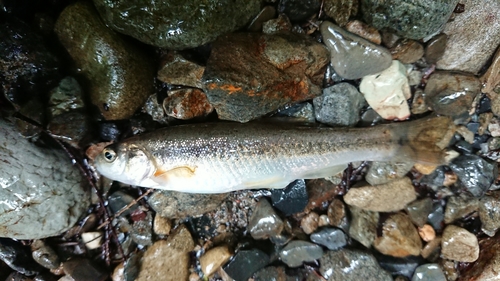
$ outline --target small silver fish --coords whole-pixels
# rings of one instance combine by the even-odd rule
[[[188,125],[164,128],[147,134],[136,136],[118,143],[107,146],[95,159],[95,168],[105,177],[131,185],[193,193],[221,193],[244,189],[271,188],[284,188],[289,183],[296,179],[320,178],[333,175],[340,171],[350,162],[366,160],[370,161],[409,160],[430,164],[443,164],[444,150],[455,131],[453,123],[448,117],[436,117],[428,119],[362,128],[340,128],[301,126],[291,123],[219,123]]]

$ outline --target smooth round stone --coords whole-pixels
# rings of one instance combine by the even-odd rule
[[[320,30],[324,41],[331,53],[331,63],[335,71],[343,78],[351,80],[362,78],[364,76],[374,74],[382,71],[388,68],[391,64],[392,60],[390,52],[386,49],[367,40],[346,31],[331,22],[325,21],[320,25]]]
[[[437,35],[427,42],[425,49],[424,56],[425,60],[429,63],[434,64],[442,57],[445,51],[446,46],[448,38],[447,34],[442,33],[438,35]]]
[[[57,254],[53,249],[48,246],[41,240],[34,240],[32,244],[31,243],[32,255],[33,259],[39,264],[46,268],[51,269],[55,269],[60,266],[60,262],[59,258]]]
[[[248,228],[252,237],[255,239],[266,239],[273,236],[280,234],[283,228],[283,222],[266,199],[262,198],[257,204],[248,224]]]
[[[412,281],[445,281],[447,280],[443,272],[440,267],[436,264],[425,264],[416,268],[412,278]]]
[[[200,266],[203,272],[207,276],[209,276],[216,272],[222,265],[228,261],[231,256],[231,254],[227,246],[221,246],[210,249],[204,255],[200,257]]]
[[[323,256],[323,251],[321,247],[315,244],[305,241],[295,240],[287,244],[279,253],[281,260],[289,266],[292,267],[296,267],[301,266],[303,262],[311,262],[320,258]]]
[[[346,236],[342,230],[335,228],[324,228],[319,231],[310,235],[310,238],[312,242],[322,245],[326,247],[331,250],[336,250],[343,247],[347,244]]]
[[[197,47],[212,41],[222,34],[231,32],[245,25],[251,18],[259,13],[261,0],[230,0],[208,1],[201,3],[196,0],[147,0],[130,0],[122,1],[94,0],[95,5],[101,16],[108,26],[117,31],[135,38],[145,43],[162,48],[177,50]]]

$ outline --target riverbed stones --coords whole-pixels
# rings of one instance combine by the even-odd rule
[[[149,58],[140,50],[123,39],[120,35],[109,29],[103,24],[92,4],[85,2],[77,2],[65,8],[56,22],[55,31],[60,41],[72,58],[80,72],[88,81],[89,92],[92,103],[97,107],[104,118],[108,120],[114,120],[130,118],[138,108],[143,105],[153,90],[154,68]]]
[[[325,20],[320,26],[320,30],[324,41],[331,53],[331,64],[337,74],[346,79],[352,80],[361,78],[364,76],[374,74],[382,71],[388,68],[391,64],[391,55],[388,50],[365,39],[344,30],[338,26]]]
[[[441,253],[444,258],[456,261],[463,262],[473,262],[477,260],[479,255],[479,246],[478,241],[476,236],[465,229],[457,226],[452,225],[448,225],[443,232],[441,244],[442,249]]]
[[[422,248],[422,243],[417,230],[410,220],[409,216],[403,213],[398,213],[390,216],[382,225],[382,235],[376,238],[373,245],[380,252],[386,255],[390,255],[396,257],[406,257],[410,255],[417,256],[419,255]]]
[[[252,237],[255,239],[266,239],[273,236],[280,234],[284,226],[283,222],[279,216],[276,213],[270,204],[267,200],[263,198],[258,202],[252,215],[249,221],[248,228]]]
[[[310,99],[320,95],[322,82],[329,56],[326,48],[305,35],[286,32],[282,32],[275,34],[239,33],[219,37],[214,43],[203,77],[203,89],[207,96],[209,101],[215,108],[220,119],[246,122],[276,110],[286,105]]]

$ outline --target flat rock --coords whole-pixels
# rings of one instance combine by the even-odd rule
[[[424,47],[418,42],[414,40],[408,39],[404,39],[397,42],[396,45],[391,48],[390,51],[392,55],[392,59],[400,61],[402,63],[407,64],[414,63],[424,56]]]
[[[427,63],[435,64],[439,59],[441,59],[444,54],[446,47],[448,39],[447,35],[443,33],[440,33],[429,40],[426,44],[424,57]]]
[[[156,242],[146,250],[142,259],[142,265],[138,276],[136,280],[140,281],[149,280],[187,280],[189,275],[189,252],[194,249],[194,242],[187,228],[183,225],[181,225],[169,236],[167,240],[160,240]]]
[[[500,18],[497,13],[500,9],[500,2],[493,0],[477,1],[471,0],[459,1],[466,6],[463,13],[456,14],[454,20],[447,23],[442,33],[448,34],[448,40],[444,55],[437,63],[437,68],[441,69],[461,71],[477,74],[494,53],[500,43]]]
[[[248,1],[244,0],[233,1],[225,0],[214,2],[206,2],[202,9],[197,0],[180,1],[176,0],[160,1],[156,0],[152,2],[122,1],[116,3],[103,0],[95,0],[94,3],[101,16],[108,26],[117,31],[135,38],[147,44],[172,50],[177,50],[197,47],[214,40],[220,35],[236,30],[244,26],[254,16],[258,14],[261,1],[257,0]]]
[[[379,218],[380,217],[378,212],[373,212],[361,209],[353,206],[349,206],[349,210],[352,218],[348,233],[350,237],[356,240],[369,249],[377,236],[377,229]]]
[[[262,198],[257,204],[254,211],[251,216],[248,224],[248,228],[252,237],[255,239],[266,239],[273,236],[280,234],[284,226],[283,222],[266,199]]]
[[[91,101],[99,110],[105,119],[110,120],[126,119],[131,117],[137,109],[141,107],[153,91],[154,67],[149,57],[133,45],[124,40],[121,36],[105,26],[94,7],[90,3],[78,2],[66,7],[60,15],[55,25],[55,31],[60,41],[70,55],[79,71],[88,81],[88,87]],[[107,54],[108,59],[103,59],[103,54]]]
[[[410,171],[413,166],[413,161],[401,162],[381,162],[375,161],[370,164],[366,174],[365,179],[368,183],[375,186],[376,185],[384,184],[396,179],[402,178]]]
[[[366,210],[380,212],[389,212],[402,210],[407,204],[415,200],[416,200],[416,195],[410,179],[406,177],[394,180],[385,184],[376,186],[368,185],[350,188],[348,192],[344,197],[344,201],[348,204]],[[391,205],[387,203],[391,201]]]
[[[77,167],[73,166],[66,153],[60,150],[39,147],[20,136],[12,124],[0,118],[0,158],[3,162],[0,168],[0,196],[1,200],[0,207],[0,236],[18,239],[38,239],[58,235],[72,227],[86,210],[90,204],[90,195],[88,185]]]
[[[463,262],[473,262],[477,260],[479,255],[479,246],[478,241],[476,236],[465,229],[453,225],[449,225],[443,230],[441,245],[442,249],[441,253],[444,258],[456,261]]]
[[[411,96],[411,94],[405,66],[395,59],[391,65],[380,73],[364,76],[360,85],[360,91],[364,96],[369,105],[383,118],[389,120],[395,119],[404,120],[410,116],[410,110],[407,101]]]
[[[414,0],[410,1],[398,0],[381,1],[371,0],[361,0],[361,11],[366,22],[380,30],[386,29],[402,37],[418,40],[438,32],[448,20],[459,0],[442,0],[438,1],[428,0]]]
[[[320,29],[325,43],[330,50],[331,56],[331,63],[336,73],[346,79],[352,80],[361,78],[367,75],[378,73],[388,68],[391,64],[391,53],[386,49],[358,36],[344,30],[338,26],[325,20],[321,25]]]
[[[179,218],[184,218],[188,216],[198,216],[215,209],[227,198],[228,194],[194,194],[171,191],[157,190],[147,199],[148,203],[157,213],[166,218],[172,219]]]
[[[203,89],[207,96],[209,101],[215,108],[220,119],[244,122],[260,117],[265,114],[272,112],[286,105],[310,99],[320,95],[323,77],[328,61],[328,50],[321,44],[314,42],[309,36],[287,32],[281,32],[276,34],[240,33],[222,36],[213,43],[211,53],[203,77]]]
[[[291,267],[297,267],[301,266],[305,262],[312,262],[322,257],[324,253],[321,247],[313,243],[305,241],[295,240],[287,244],[279,253],[280,259],[286,264]]]
[[[359,120],[359,113],[365,103],[363,95],[353,86],[347,83],[340,83],[324,89],[322,95],[313,99],[314,110],[315,116],[317,121],[332,126],[355,126]]]
[[[360,280],[371,281],[388,281],[393,280],[390,274],[381,268],[375,258],[370,254],[361,250],[342,249],[335,251],[329,251],[319,260],[320,264],[320,274],[328,280],[358,281]]]
[[[408,215],[402,213],[398,213],[390,216],[382,225],[382,236],[376,238],[373,245],[380,252],[386,255],[397,257],[406,257],[410,255],[417,256],[421,254],[422,244],[418,232]]]

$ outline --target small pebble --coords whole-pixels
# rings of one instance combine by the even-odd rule
[[[311,212],[308,214],[303,218],[302,219],[300,225],[305,234],[309,234],[313,233],[318,227],[319,216],[318,214],[314,212]]]
[[[476,236],[465,229],[452,225],[448,225],[443,232],[441,244],[442,251],[441,252],[444,258],[456,261],[463,262],[473,262],[477,260],[479,256],[479,246],[478,241]]]
[[[237,281],[245,281],[249,279],[254,273],[268,265],[270,261],[270,257],[265,253],[258,249],[252,249],[248,250],[242,250],[236,253],[233,259],[223,267],[224,272],[231,278]]]
[[[321,247],[315,244],[306,241],[294,240],[287,244],[279,253],[280,259],[286,264],[291,267],[297,267],[301,266],[305,262],[312,262],[322,257],[324,253]]]
[[[382,162],[376,161],[371,163],[366,173],[365,179],[369,184],[374,185],[379,185],[384,184],[396,179],[402,178],[410,171],[413,166],[413,161],[399,162]]]
[[[201,88],[201,78],[203,74],[205,68],[193,62],[188,60],[182,56],[179,52],[173,51],[174,52],[169,52],[164,56],[162,58],[162,62],[159,68],[157,75],[158,80],[168,84],[186,86],[190,87]]]
[[[478,210],[479,208],[479,199],[465,194],[459,194],[461,195],[448,197],[445,210],[444,217],[444,223],[449,224],[453,222],[458,219],[462,218]]]
[[[280,234],[283,228],[283,222],[266,199],[262,198],[257,204],[248,224],[248,228],[251,235],[254,239],[266,239],[273,236]]]
[[[347,244],[346,236],[342,230],[335,228],[324,228],[319,231],[312,234],[310,236],[311,241],[324,246],[331,250],[336,250],[343,247]]]
[[[500,227],[500,194],[497,192],[495,192],[490,195],[485,196],[479,200],[479,215],[481,222],[482,231],[486,234],[491,237],[495,236],[496,232]]]
[[[379,220],[379,212],[373,212],[369,211],[353,206],[349,206],[349,210],[351,215],[351,222],[348,233],[351,238],[356,240],[366,247],[366,248],[370,248],[373,242],[377,236],[377,232]]]
[[[213,274],[224,264],[231,258],[231,254],[227,246],[218,246],[207,251],[204,255],[200,257],[199,262],[200,260],[200,266],[205,276],[209,277]]]
[[[363,38],[375,44],[380,45],[382,40],[379,32],[377,29],[370,26],[361,21],[357,20],[353,20],[348,22],[346,26],[345,25],[346,30]]]
[[[291,214],[302,212],[307,204],[308,200],[308,196],[305,181],[302,179],[293,182],[283,189],[271,189],[271,198],[272,206],[282,212],[286,216],[293,215]]]
[[[354,126],[359,120],[359,113],[365,102],[363,95],[353,86],[347,83],[340,83],[324,89],[322,95],[313,99],[314,110],[316,119],[319,122],[333,126]]]
[[[405,208],[405,209],[413,223],[420,227],[424,225],[427,220],[428,215],[429,215],[432,210],[432,201],[433,200],[428,197],[422,199],[414,201],[408,204]]]
[[[404,39],[397,42],[396,45],[391,48],[390,51],[392,55],[392,59],[400,61],[402,63],[408,64],[413,63],[419,60],[424,54],[424,49],[422,45],[418,42],[414,40],[408,39]]]
[[[458,178],[458,186],[467,190],[475,197],[481,197],[490,187],[498,176],[498,166],[494,163],[488,161],[476,155],[461,155],[453,160],[449,165]]]
[[[190,88],[188,89],[183,89],[177,90],[170,92],[168,97],[163,101],[163,108],[166,114],[167,115],[178,119],[185,120],[206,116],[212,112],[214,108],[203,91],[199,89]]]
[[[432,240],[426,244],[423,248],[421,252],[421,256],[426,259],[430,261],[435,261],[440,257],[441,241],[441,237],[437,237],[433,240]]]
[[[426,224],[421,227],[418,228],[419,234],[422,239],[423,240],[427,242],[431,241],[436,238],[436,234],[434,230],[431,225],[427,224]]]
[[[85,245],[85,247],[89,250],[97,249],[102,246],[103,234],[102,232],[86,232],[81,234],[82,240],[82,241]]]
[[[87,280],[104,281],[108,277],[106,273],[102,272],[98,267],[89,260],[85,258],[73,258],[69,260],[64,262],[63,263],[63,267],[65,275],[66,274],[75,280]]]
[[[51,269],[57,269],[60,265],[60,260],[56,252],[52,248],[48,246],[41,240],[34,240],[32,244],[31,243],[32,255],[33,259],[39,264],[46,268]]]
[[[259,32],[263,29],[263,24],[268,21],[274,19],[274,18],[276,14],[276,9],[272,6],[265,6],[259,13],[250,23],[247,28],[250,31],[255,32]]]
[[[416,268],[416,269],[411,280],[412,281],[447,281],[446,277],[441,269],[438,264],[423,264]]]
[[[318,223],[318,227],[323,227],[328,226],[330,225],[330,221],[327,215],[323,214],[319,216]]]
[[[337,227],[346,231],[348,230],[348,225],[347,212],[345,204],[339,199],[335,198],[330,204],[328,208],[327,213],[329,219],[330,225]]]
[[[425,95],[423,90],[421,89],[416,89],[414,93],[411,105],[411,113],[416,115],[425,113],[429,111],[427,104],[425,102]]]
[[[292,24],[286,15],[282,14],[278,14],[278,18],[269,20],[269,21],[264,22],[262,30],[262,33],[266,34],[270,34],[277,33],[283,31],[291,31],[292,29]]]
[[[154,218],[153,225],[153,229],[156,235],[169,235],[170,231],[172,227],[172,223],[171,220],[168,219],[163,217],[158,214],[156,214]]]
[[[422,248],[422,243],[417,230],[412,223],[408,215],[402,213],[398,213],[390,216],[382,225],[382,235],[376,238],[373,245],[378,251],[386,255],[397,257],[406,257],[410,255],[417,256],[419,255]]]
[[[424,56],[426,61],[431,64],[435,64],[443,55],[445,51],[446,46],[448,37],[445,33],[440,33],[427,42],[425,49],[425,53]]]

